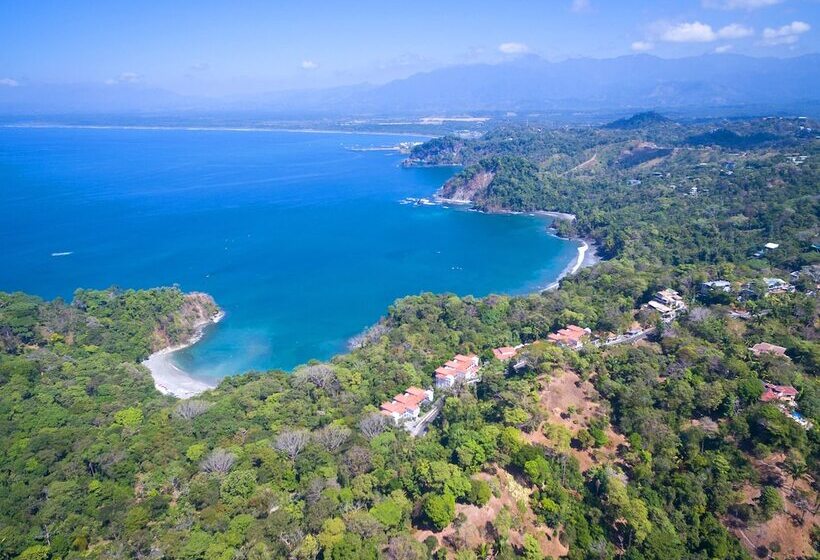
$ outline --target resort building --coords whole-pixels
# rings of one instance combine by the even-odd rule
[[[385,415],[391,418],[396,425],[409,421],[415,421],[420,415],[421,405],[433,401],[433,391],[421,389],[416,387],[410,387],[404,393],[396,395],[392,400],[382,403],[380,407],[380,412]]]
[[[556,333],[552,333],[548,335],[548,340],[560,346],[573,349],[581,349],[584,344],[584,340],[590,336],[591,332],[590,328],[582,328],[576,325],[570,325],[565,328],[560,330]]]
[[[478,380],[479,360],[477,355],[464,355],[458,354],[454,358],[435,370],[435,386],[440,389],[453,387],[457,382],[470,383]]]
[[[513,358],[517,353],[517,348],[507,346],[505,347],[496,348],[492,350],[494,357],[500,361],[507,361]]]
[[[793,386],[776,385],[769,383],[764,383],[764,392],[759,399],[763,402],[769,402],[778,401],[792,406],[796,406],[796,397],[798,392]]]
[[[785,353],[787,348],[765,342],[761,342],[756,344],[749,349],[754,355],[758,357],[765,354],[774,355],[780,357],[788,358]]]

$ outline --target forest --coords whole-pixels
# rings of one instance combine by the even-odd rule
[[[177,289],[77,291],[72,301],[46,301],[19,292],[0,295],[0,559],[38,560],[123,558],[209,560],[433,558],[694,560],[815,557],[820,548],[819,438],[820,401],[817,287],[820,280],[820,150],[814,121],[787,118],[678,123],[656,115],[642,115],[606,126],[569,128],[503,127],[472,140],[449,135],[413,148],[406,165],[463,165],[440,195],[482,173],[491,179],[471,192],[472,205],[486,211],[559,211],[577,216],[552,223],[555,234],[592,241],[604,261],[561,280],[559,289],[522,296],[459,297],[452,294],[421,294],[396,300],[379,322],[354,340],[348,353],[286,371],[267,371],[232,376],[194,399],[179,400],[158,393],[142,360],[151,352],[191,336],[190,296]],[[435,369],[458,352],[481,357],[481,381],[437,394],[442,411],[424,434],[416,438],[379,412],[379,404],[411,386],[430,387]],[[644,305],[665,288],[679,292],[687,309],[668,321]],[[545,342],[549,334],[570,324],[589,329],[591,341],[576,350]],[[637,325],[648,334],[625,344],[604,343]],[[520,347],[513,362],[500,362],[491,350],[504,346]],[[773,386],[794,388],[793,403],[767,397]],[[780,353],[751,349],[761,342],[785,349]],[[718,280],[729,288],[714,290],[706,282]]]

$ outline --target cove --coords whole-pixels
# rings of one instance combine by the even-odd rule
[[[313,358],[326,359],[344,350],[348,339],[376,321],[396,298],[428,291],[480,296],[492,293],[523,293],[549,285],[577,258],[577,243],[547,235],[545,217],[483,214],[462,209],[399,204],[405,197],[429,197],[455,170],[451,168],[401,168],[402,155],[391,151],[359,151],[418,139],[411,136],[242,130],[0,128],[0,238],[4,247],[0,263],[0,291],[21,290],[48,298],[59,296],[70,299],[74,288],[141,288],[177,284],[184,290],[210,292],[226,313],[225,320],[208,330],[200,343],[172,355],[173,362],[194,377],[212,383],[225,376],[253,369],[292,368]]]

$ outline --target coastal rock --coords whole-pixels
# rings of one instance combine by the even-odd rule
[[[209,324],[217,321],[222,312],[210,294],[199,292],[192,292],[183,295],[183,301],[179,309],[159,322],[152,334],[152,353],[167,348],[190,344],[194,340],[201,336],[202,329]]]

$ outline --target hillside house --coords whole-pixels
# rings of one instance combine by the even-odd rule
[[[590,336],[591,332],[590,328],[582,328],[576,325],[570,325],[565,328],[548,335],[548,340],[560,346],[577,350],[582,348],[584,344],[584,340]]]
[[[749,349],[755,356],[759,357],[763,355],[772,355],[780,357],[788,358],[785,353],[787,348],[765,342],[761,342],[756,344]]]
[[[795,292],[795,287],[780,278],[764,278],[763,281],[766,286],[766,291],[767,295],[774,295]]]
[[[492,350],[494,357],[500,361],[507,361],[514,358],[517,353],[517,348],[507,346],[503,347],[496,348]]]
[[[462,355],[458,354],[454,358],[435,370],[435,386],[440,389],[449,388],[454,386],[458,382],[470,383],[478,380],[479,360],[478,356],[474,355]]]
[[[796,397],[798,392],[793,386],[776,385],[769,383],[764,383],[764,392],[759,399],[763,402],[772,402],[777,401],[792,406],[796,406]]]
[[[718,293],[730,293],[732,288],[731,282],[723,280],[717,280],[713,281],[705,282],[701,284],[701,295],[708,295]]]
[[[666,289],[657,292],[649,302],[641,307],[652,309],[660,314],[663,321],[668,323],[674,320],[680,311],[685,311],[687,307],[683,299],[677,291],[670,289]]]

